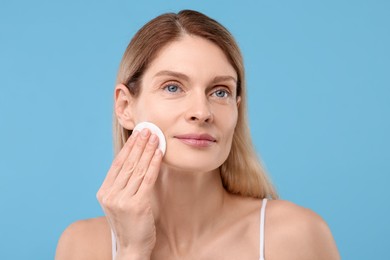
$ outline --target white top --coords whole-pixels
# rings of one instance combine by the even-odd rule
[[[264,198],[262,203],[260,215],[260,258],[258,259],[263,260],[265,260],[264,249],[264,239],[265,221],[265,210],[267,202],[267,200],[268,199]]]
[[[265,197],[262,202],[262,204],[260,214],[260,256],[259,260],[265,260],[264,253],[264,240],[265,220],[265,212],[267,201],[267,200]],[[116,255],[116,238],[114,233],[111,229],[112,241],[112,259],[114,260]]]

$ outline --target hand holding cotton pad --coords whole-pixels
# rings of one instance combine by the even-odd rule
[[[158,136],[159,140],[159,145],[158,147],[162,152],[164,156],[166,149],[166,141],[163,133],[159,127],[152,123],[148,122],[142,122],[138,124],[137,124],[133,130],[134,131],[142,131],[142,129],[146,128],[150,130],[151,132],[152,133]]]

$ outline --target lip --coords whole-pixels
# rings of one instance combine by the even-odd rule
[[[173,136],[185,144],[195,147],[208,147],[212,145],[216,142],[216,139],[212,136],[208,134],[194,134],[190,133],[192,134],[186,134]]]

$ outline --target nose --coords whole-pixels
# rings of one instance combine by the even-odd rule
[[[190,99],[186,113],[186,119],[188,122],[195,123],[201,123],[199,124],[207,123],[211,123],[213,120],[213,114],[211,110],[210,105],[206,96],[206,95],[198,94],[200,95],[195,95],[192,97]]]

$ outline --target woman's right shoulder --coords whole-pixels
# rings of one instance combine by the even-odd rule
[[[63,232],[58,242],[57,246],[55,260],[69,259],[73,260],[82,259],[111,259],[111,231],[108,223],[106,217],[97,217],[99,218],[94,218],[76,221],[68,226]]]

